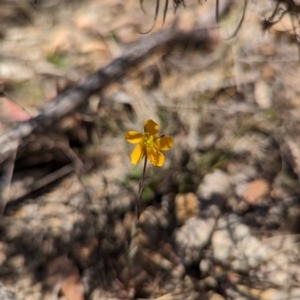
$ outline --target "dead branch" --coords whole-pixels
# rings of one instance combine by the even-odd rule
[[[43,108],[40,114],[34,118],[19,124],[15,127],[7,131],[0,136],[0,162],[2,162],[11,154],[14,149],[15,141],[22,139],[34,132],[41,132],[50,127],[63,117],[69,114],[87,102],[90,96],[117,80],[127,72],[131,68],[136,65],[147,56],[164,45],[184,42],[189,38],[197,39],[198,41],[207,42],[210,38],[207,31],[203,29],[196,32],[189,33],[185,33],[171,29],[169,29],[149,37],[145,37],[140,40],[137,45],[125,53],[119,58],[115,60],[107,66],[95,73],[89,76],[77,87],[69,89],[60,94]]]
[[[123,55],[95,73],[85,78],[82,83],[76,87],[68,89],[60,94],[50,102],[44,106],[39,115],[27,121],[20,123],[11,129],[0,135],[0,164],[15,151],[16,142],[20,141],[31,134],[37,132],[41,133],[47,130],[63,117],[73,112],[87,102],[90,96],[98,92],[106,87],[111,83],[116,81],[126,73],[130,69],[138,64],[154,52],[161,48],[169,48],[192,41],[199,43],[206,43],[214,41],[218,35],[215,30],[209,30],[205,28],[201,28],[204,24],[201,21],[199,27],[189,32],[180,31],[176,26],[151,35],[141,37],[139,41],[126,50]],[[223,0],[219,8],[220,13],[226,11],[232,0]],[[215,23],[214,14],[211,14],[212,18],[210,21],[206,19],[205,26]]]

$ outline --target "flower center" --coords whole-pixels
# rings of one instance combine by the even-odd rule
[[[150,149],[153,148],[154,144],[154,140],[153,136],[151,136],[147,133],[145,133],[144,138],[144,147],[145,145],[146,149]]]

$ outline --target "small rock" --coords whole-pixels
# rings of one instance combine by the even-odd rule
[[[226,196],[230,189],[230,183],[229,176],[223,171],[218,169],[211,173],[206,175],[203,179],[202,183],[199,185],[198,190],[198,195],[206,200],[211,200],[214,195],[220,195],[224,197]]]
[[[219,294],[215,293],[214,293],[207,299],[212,300],[225,300],[225,298]]]
[[[250,229],[247,225],[240,223],[237,219],[235,215],[229,215],[229,226],[230,234],[234,243],[234,248],[231,253],[232,262],[232,266],[234,270],[248,270],[252,268],[255,268],[263,262],[271,253],[271,249],[266,245],[262,243],[259,239],[252,235]]]
[[[23,255],[19,254],[20,255],[16,255],[10,258],[9,258],[8,262],[9,266],[10,266],[15,269],[19,269],[23,268],[25,263],[25,259]]]
[[[6,59],[1,62],[0,66],[1,72],[1,76],[2,80],[9,80],[17,82],[21,82],[23,81],[32,79],[34,75],[33,71],[24,63],[18,62],[15,60],[10,60],[10,61]]]
[[[273,288],[271,288],[264,290],[257,289],[242,285],[238,285],[238,292],[239,290],[242,294],[247,295],[252,299],[253,298],[257,299],[270,300],[288,299],[292,299],[290,298],[289,298],[287,293],[283,292]]]
[[[234,244],[231,237],[229,232],[225,225],[221,227],[220,225],[225,223],[226,225],[226,221],[224,219],[220,219],[218,222],[218,228],[224,228],[222,229],[217,230],[213,233],[212,240],[212,245],[214,258],[221,262],[223,262],[228,259],[231,254],[232,249],[234,248]]]
[[[255,99],[260,108],[265,109],[271,108],[272,106],[272,90],[268,84],[264,81],[262,80],[260,80],[255,83],[255,87],[254,91]]]
[[[171,271],[173,266],[171,262],[158,253],[153,253],[150,258],[153,263],[162,270]]]
[[[270,185],[266,180],[262,179],[257,179],[248,183],[244,191],[243,197],[246,202],[253,205],[258,204],[260,199],[268,194],[270,190]]]
[[[21,299],[17,297],[13,289],[8,287],[4,285],[0,282],[0,299],[3,300],[19,300]]]
[[[212,276],[210,276],[204,279],[203,287],[204,285],[207,288],[212,289],[216,289],[218,286],[218,281]]]
[[[186,194],[178,194],[175,199],[175,208],[177,221],[181,224],[182,224],[189,218],[198,216],[200,211],[198,198],[197,197],[194,193],[188,193]]]
[[[208,134],[202,138],[201,137],[201,142],[198,146],[198,149],[202,151],[207,151],[212,147],[213,147],[216,142],[218,139],[218,135],[214,133],[209,133],[211,134]]]
[[[208,274],[212,267],[212,263],[210,259],[204,258],[200,261],[199,268],[200,270],[203,275]]]
[[[299,268],[297,267],[289,261],[288,253],[283,252],[279,252],[273,251],[273,258],[270,254],[270,259],[264,264],[260,267],[261,270],[268,282],[269,282],[277,286],[281,286],[283,287],[287,285],[287,284],[291,284],[293,276],[299,276]]]
[[[213,254],[216,259],[223,262],[230,258],[232,268],[237,271],[248,271],[261,265],[268,257],[274,251],[267,245],[261,242],[259,239],[252,235],[249,227],[241,223],[236,215],[232,214],[227,217],[227,219],[223,218],[219,219],[217,228],[212,237],[212,242]]]
[[[183,276],[185,272],[185,268],[183,264],[180,264],[176,266],[172,269],[171,274],[172,274],[172,278],[176,278],[181,279]]]
[[[199,218],[189,218],[185,223],[175,234],[175,241],[179,251],[180,255],[183,259],[184,263],[188,265],[198,260],[200,256],[200,252],[208,243],[210,238],[216,222],[214,218],[209,218],[204,220]]]

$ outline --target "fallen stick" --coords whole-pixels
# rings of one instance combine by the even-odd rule
[[[171,29],[153,35],[144,37],[131,49],[102,69],[89,76],[78,86],[74,88],[69,88],[44,106],[39,115],[27,121],[22,122],[13,128],[0,135],[0,164],[14,151],[15,141],[20,140],[35,132],[42,132],[53,125],[63,117],[71,113],[87,102],[90,96],[106,87],[111,83],[117,80],[133,67],[159,48],[167,44],[184,42],[190,38],[198,41],[206,42],[210,39],[207,30],[203,29],[188,33],[184,33]]]
[[[218,34],[216,29],[209,30],[205,28],[201,28],[203,25],[208,26],[214,23],[213,15],[210,14],[212,20],[205,19],[204,25],[200,19],[199,27],[189,32],[178,30],[176,26],[166,29],[154,34],[144,36],[122,55],[103,68],[85,78],[77,87],[70,88],[61,93],[50,102],[46,104],[37,116],[27,121],[22,122],[0,135],[0,163],[3,163],[15,150],[15,145],[31,134],[37,132],[44,132],[65,116],[73,112],[80,107],[87,103],[90,96],[98,92],[110,84],[126,74],[127,71],[138,64],[150,55],[159,49],[184,44],[190,41],[201,43],[211,42],[218,38]],[[220,15],[229,7],[231,0],[223,0],[219,8]]]

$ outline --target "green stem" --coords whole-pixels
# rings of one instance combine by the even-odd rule
[[[137,240],[136,237],[137,237],[139,224],[140,210],[142,199],[142,195],[144,187],[145,176],[147,163],[147,155],[145,155],[145,157],[143,171],[141,180],[139,182],[139,187],[138,196],[135,209],[136,216],[135,223],[133,229],[131,233],[131,240],[128,253],[129,257],[128,265],[129,273],[131,272],[131,269],[134,257],[138,248]],[[128,280],[127,285],[130,284]]]
[[[143,170],[142,177],[139,183],[139,189],[137,202],[136,207],[136,221],[138,222],[140,215],[140,208],[142,200],[142,195],[144,187],[144,183],[146,170],[147,164],[147,155],[145,155],[144,165]]]

